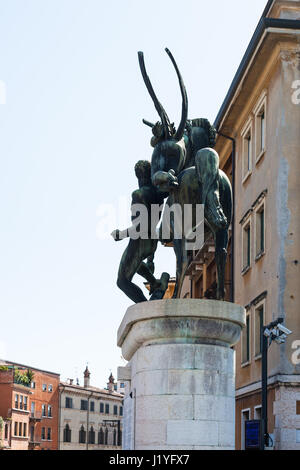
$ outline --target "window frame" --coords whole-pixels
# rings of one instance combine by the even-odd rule
[[[255,143],[255,165],[257,165],[264,155],[266,151],[266,126],[267,104],[267,92],[268,91],[264,90],[261,95],[255,106],[253,111],[255,122],[255,137],[254,135]],[[261,134],[261,115],[264,114],[264,137],[263,146],[261,146],[262,135]]]
[[[71,397],[65,396],[65,408],[68,409],[73,409],[73,397]],[[67,400],[69,405],[70,404],[72,406],[67,406]]]
[[[250,309],[246,311],[246,326],[244,330],[242,331],[241,340],[241,366],[242,368],[247,366],[251,364],[251,309]],[[248,355],[248,359],[247,357],[245,361],[243,355],[244,347],[244,331],[246,335],[247,347],[247,351],[249,348]],[[247,328],[247,320],[249,320],[249,328]]]
[[[252,222],[251,213],[243,222],[241,225],[242,233],[242,267],[241,271],[242,275],[246,274],[252,266],[252,235],[251,237],[252,231]],[[249,250],[247,247],[247,263],[248,261],[248,250],[249,252],[249,264],[245,264],[245,256],[244,247],[245,243],[244,234],[248,227],[249,227],[249,234],[250,238],[249,243]]]
[[[264,298],[253,307],[254,309],[254,329],[253,342],[254,360],[260,360],[262,356],[262,352],[261,352],[257,354],[257,341],[261,342],[261,338],[259,333],[259,338],[257,338],[256,331],[257,314],[260,309],[263,308],[263,316],[262,323],[264,324],[266,316],[266,299]],[[259,330],[260,332],[260,327]]]
[[[244,184],[248,179],[252,173],[253,165],[253,133],[254,135],[253,128],[253,119],[251,115],[246,122],[241,132],[241,142],[242,146],[241,150],[242,156],[242,183]],[[251,138],[250,150],[251,154],[249,157],[249,152],[245,150],[249,148],[247,143],[249,134]],[[246,158],[247,160],[247,166],[246,163]]]
[[[264,256],[266,252],[266,199],[264,196],[260,203],[256,206],[254,211],[255,225],[255,231],[254,229],[255,239],[254,243],[255,247],[255,262],[256,262]],[[261,244],[262,237],[261,229],[260,232],[260,237],[258,238],[257,227],[258,223],[257,219],[258,215],[262,213],[262,207],[264,212],[263,221],[263,249],[258,250],[258,240],[259,238]]]

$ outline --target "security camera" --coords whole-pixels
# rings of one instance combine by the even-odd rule
[[[265,328],[264,331],[264,336],[269,337],[271,336],[271,331],[267,328]]]
[[[281,344],[285,342],[285,339],[281,336],[278,337],[274,340],[277,344]]]
[[[287,335],[291,334],[293,332],[281,324],[278,324],[277,328],[282,332]]]

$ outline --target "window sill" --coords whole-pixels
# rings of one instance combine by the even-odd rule
[[[255,259],[255,262],[259,261],[265,254],[265,251],[261,251],[263,252],[258,253]]]
[[[252,171],[248,171],[243,178],[242,181],[243,184],[246,182],[252,173]]]
[[[255,361],[257,361],[262,359],[262,354],[258,354],[260,355],[255,356],[254,360],[255,358]]]
[[[251,361],[246,361],[248,362],[245,362],[241,364],[241,368],[244,368],[250,365],[251,363]]]
[[[258,156],[257,157],[255,163],[257,165],[264,155],[265,153],[265,149],[262,149]]]
[[[247,266],[244,268],[243,269],[241,272],[242,276],[246,275],[249,271],[251,268],[250,264],[249,266]]]

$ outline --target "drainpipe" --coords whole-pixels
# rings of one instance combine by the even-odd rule
[[[233,138],[218,131],[217,130],[217,134],[229,140],[231,140],[232,144],[232,198],[233,202],[232,207],[232,220],[231,224],[232,228],[231,239],[231,290],[230,299],[232,303],[234,303],[235,297],[234,285],[235,285],[234,259],[235,243],[235,179],[236,157],[236,140]]]
[[[63,384],[63,389],[60,391],[59,389],[59,407],[58,414],[59,418],[58,429],[58,448],[60,451],[61,447],[60,437],[61,435],[61,405],[62,395],[65,389],[65,387]]]

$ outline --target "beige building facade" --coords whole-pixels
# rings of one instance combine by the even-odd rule
[[[214,124],[219,132],[215,148],[220,156],[220,165],[231,179],[234,189],[234,213],[229,250],[229,260],[226,274],[227,298],[245,307],[247,312],[247,326],[236,349],[236,449],[245,449],[245,421],[261,418],[261,359],[260,326],[284,316],[284,325],[293,332],[282,345],[272,344],[269,349],[268,382],[268,431],[271,435],[274,449],[300,449],[300,257],[300,223],[299,212],[300,190],[300,1],[285,1],[273,0],[268,3]],[[216,274],[213,259],[213,247],[208,243],[196,256],[193,262],[181,296],[208,298],[215,288]]]
[[[116,391],[116,389],[123,389],[122,384],[116,384],[112,375],[111,375],[106,389],[97,388],[90,385],[90,373],[87,368],[84,372],[84,386],[73,384],[73,380],[60,384],[60,404],[59,408],[60,412],[59,429],[59,450],[113,450],[121,449],[122,435],[123,399],[123,394]]]

